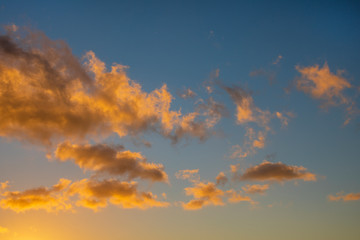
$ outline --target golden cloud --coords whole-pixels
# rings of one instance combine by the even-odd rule
[[[103,144],[89,145],[82,145],[70,144],[69,142],[65,142],[58,145],[55,154],[56,157],[62,161],[68,161],[69,159],[73,159],[75,163],[83,169],[95,171],[101,173],[106,173],[112,175],[126,175],[130,179],[139,178],[156,181],[168,182],[168,176],[164,171],[164,167],[160,164],[148,163],[144,157],[140,153],[128,151],[124,151],[122,146],[111,146]]]
[[[194,186],[192,187],[185,188],[185,191],[186,195],[195,197],[194,198],[194,199],[186,203],[182,203],[182,207],[186,210],[196,210],[200,209],[205,206],[212,205],[224,205],[224,204],[221,198],[224,194],[223,190],[218,189],[214,183],[210,182],[206,183],[198,182],[199,183],[194,183]]]
[[[40,32],[22,31],[18,30],[10,35],[0,36],[0,111],[0,136],[10,137],[48,145],[60,139],[67,139],[72,141],[81,140],[87,137],[98,138],[105,137],[114,132],[121,137],[128,135],[136,136],[149,130],[158,132],[176,142],[182,137],[190,136],[204,140],[210,132],[209,128],[214,126],[206,121],[217,122],[205,119],[213,117],[211,112],[202,113],[194,112],[182,115],[181,111],[174,111],[170,110],[173,97],[168,91],[165,84],[160,88],[148,93],[142,90],[141,85],[131,80],[126,73],[127,66],[114,64],[110,70],[106,69],[105,63],[98,59],[93,52],[89,52],[85,55],[83,64],[72,54],[70,49],[63,41],[53,41]],[[198,120],[199,116],[206,120]]]
[[[124,182],[114,179],[103,180],[101,181],[90,179],[84,179],[71,185],[69,193],[71,195],[78,195],[79,199],[77,205],[95,210],[96,211],[100,208],[106,207],[109,202],[117,206],[124,208],[132,208],[145,209],[153,207],[166,207],[170,206],[170,203],[157,200],[157,196],[149,192],[144,192],[138,191],[138,187],[136,182]]]
[[[10,209],[16,212],[21,212],[33,209],[37,210],[42,208],[48,212],[53,212],[61,210],[70,210],[73,206],[67,201],[69,200],[65,190],[69,187],[71,181],[66,179],[60,179],[58,183],[50,188],[42,187],[26,190],[22,192],[16,191],[7,191],[2,194],[0,200],[0,207],[6,209]]]

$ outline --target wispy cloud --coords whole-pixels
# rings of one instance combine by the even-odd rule
[[[351,193],[345,194],[342,192],[340,192],[335,195],[329,195],[328,197],[329,201],[345,201],[343,202],[352,201],[356,201],[360,200],[360,193]]]
[[[262,185],[258,184],[251,185],[247,184],[246,186],[242,187],[243,191],[249,194],[263,194],[269,189],[269,185],[267,184]]]

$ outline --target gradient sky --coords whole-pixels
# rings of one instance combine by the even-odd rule
[[[0,7],[0,238],[5,240],[188,239],[360,239],[360,204],[360,109],[360,4],[356,1],[201,1],[15,1],[1,0]]]

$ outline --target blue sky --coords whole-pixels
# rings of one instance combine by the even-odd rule
[[[25,53],[8,55],[5,44],[0,47],[0,88],[1,114],[5,116],[0,124],[0,183],[0,239],[117,239],[122,234],[129,239],[184,239],[240,239],[262,239],[266,236],[272,239],[338,239],[345,236],[349,239],[358,239],[359,205],[360,196],[359,165],[360,124],[359,120],[360,4],[354,1],[118,1],[4,1],[0,2],[1,45],[8,40]],[[101,181],[114,184],[138,184],[138,194],[151,193],[153,202],[142,202],[131,207],[123,204],[136,201],[118,199],[116,194],[105,197],[90,188]],[[67,71],[81,79],[45,77],[36,56],[40,56],[60,76]],[[64,90],[71,104],[56,97],[57,104],[38,101],[44,95]],[[42,124],[52,143],[33,128],[32,118]],[[72,54],[56,48],[53,40],[62,40],[70,47]],[[170,109],[157,112],[157,107],[165,102],[168,92],[172,96]],[[95,71],[101,64],[88,54],[90,50],[108,68],[101,73]],[[44,195],[30,195],[41,187],[56,200],[49,199]],[[128,67],[111,75],[109,71],[115,63]],[[164,113],[181,111],[181,116],[168,121]],[[216,183],[216,178],[221,171],[226,177],[226,184]],[[10,83],[20,87],[9,93],[4,85]],[[82,70],[91,81],[89,89],[82,78]],[[132,161],[133,166],[122,170],[122,161]],[[122,87],[115,89],[117,83],[125,81],[130,93]],[[78,59],[79,67],[68,64],[70,58]],[[194,96],[180,97],[188,89],[194,92]],[[85,205],[84,200],[96,200],[98,205]],[[63,111],[62,121],[50,118]],[[191,178],[183,170],[197,170]],[[20,205],[21,197],[28,197],[27,205]],[[52,80],[58,88],[45,89]],[[127,150],[131,156],[126,160],[120,160]],[[120,120],[128,111],[136,115]],[[105,156],[106,151],[117,153],[116,157]],[[62,231],[58,224],[66,222],[66,231]],[[70,226],[76,221],[79,227],[78,232]],[[57,191],[57,183],[68,190]],[[22,77],[10,77],[15,70]],[[250,192],[250,186],[264,189]],[[44,203],[36,204],[35,198],[40,197]],[[41,40],[41,31],[50,39]],[[160,89],[166,87],[161,96],[156,89]],[[156,176],[147,172],[149,168],[156,172]],[[63,121],[71,122],[61,129]],[[77,189],[80,195],[75,195],[71,189]],[[106,149],[103,155],[95,151]],[[210,103],[218,103],[220,107],[216,108]],[[72,183],[60,182],[66,178]],[[37,91],[28,90],[35,85]],[[266,164],[275,171],[265,169]],[[173,127],[169,132],[166,123]],[[85,90],[76,89],[81,85]]]

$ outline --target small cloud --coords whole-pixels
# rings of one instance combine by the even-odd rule
[[[345,202],[350,201],[356,201],[360,200],[360,193],[349,193],[345,195],[344,194],[343,192],[340,192],[335,195],[329,195],[328,197],[329,201],[340,201],[340,200]]]
[[[83,169],[90,170],[100,173],[105,173],[116,176],[126,175],[130,179],[139,178],[149,180],[154,182],[157,181],[166,182],[169,180],[162,164],[148,163],[144,157],[138,152],[125,151],[123,146],[111,146],[104,144],[88,145],[82,145],[70,144],[69,142],[65,142],[58,145],[55,154],[56,158],[64,162],[73,159],[76,164]]]
[[[344,125],[348,124],[352,117],[359,112],[354,103],[353,100],[346,96],[344,92],[347,89],[353,88],[349,81],[342,76],[344,71],[338,70],[335,74],[331,72],[327,63],[325,62],[322,68],[317,65],[306,67],[295,66],[296,70],[302,75],[295,80],[297,89],[309,95],[313,98],[321,101],[321,107],[325,108],[333,106],[344,105],[346,106],[347,118],[344,123]]]
[[[245,196],[241,194],[243,193],[240,191],[237,193],[235,190],[231,189],[227,191],[226,190],[226,194],[228,198],[228,202],[232,203],[245,202],[250,202],[252,204],[256,204],[249,196]]]
[[[190,98],[194,98],[197,94],[189,88],[186,89],[179,93],[179,96],[184,99]]]
[[[210,182],[205,183],[199,182],[195,183],[193,187],[191,187],[185,188],[185,191],[186,195],[195,197],[194,198],[194,199],[186,203],[182,203],[182,207],[186,210],[197,210],[203,208],[204,206],[213,205],[217,206],[218,205],[223,206],[224,204],[221,198],[224,194],[223,190],[218,189],[214,183]]]
[[[242,175],[238,175],[238,180],[257,181],[276,181],[280,182],[300,179],[304,181],[316,181],[316,175],[307,171],[307,169],[301,166],[290,166],[280,162],[274,163],[264,160],[261,164],[251,167],[245,170],[245,171]]]
[[[220,185],[224,186],[228,181],[228,179],[225,174],[224,172],[221,172],[217,175],[216,180],[216,185]]]
[[[283,57],[282,55],[278,55],[278,57],[274,60],[272,64],[277,65]]]
[[[191,169],[188,169],[184,170],[179,170],[175,175],[177,179],[188,180],[192,182],[198,182],[200,180],[199,169],[195,169],[189,170]]]

